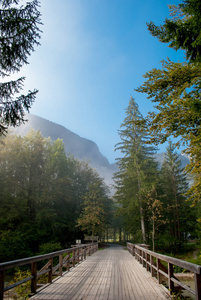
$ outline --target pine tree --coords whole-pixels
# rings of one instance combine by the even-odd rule
[[[140,217],[141,231],[143,243],[146,241],[145,222],[145,204],[143,200],[143,194],[145,190],[149,189],[152,184],[156,169],[156,164],[153,159],[153,148],[146,145],[147,135],[146,129],[141,125],[143,118],[134,99],[131,97],[128,107],[126,111],[126,116],[119,132],[121,142],[116,145],[116,150],[120,150],[123,155],[123,158],[119,158],[117,163],[120,171],[115,174],[115,178],[117,191],[115,196],[119,202],[121,206],[120,210],[124,216],[125,221],[130,230],[134,224],[135,229],[131,231],[136,232],[139,227],[139,215]]]
[[[201,22],[201,0],[186,0],[182,3],[177,5],[169,5],[171,13],[172,19],[166,19],[163,25],[157,26],[152,22],[148,23],[148,28],[153,36],[157,36],[160,41],[164,43],[169,43],[169,47],[170,47],[176,50],[181,49],[186,50],[186,58],[192,62],[201,62],[201,38],[200,34]]]
[[[0,76],[3,78],[8,77],[12,74],[20,71],[21,67],[25,64],[28,64],[28,57],[34,49],[34,45],[39,45],[40,32],[39,25],[42,23],[40,19],[41,15],[38,9],[39,4],[38,0],[34,0],[26,3],[26,5],[18,7],[19,0],[1,0],[0,3]],[[4,81],[0,83],[0,114],[1,118],[0,123],[0,135],[4,134],[9,126],[18,126],[25,121],[25,112],[29,110],[36,97],[37,90],[29,91],[27,95],[20,94],[24,83],[25,77],[21,77],[16,80]]]
[[[175,151],[175,147],[173,143],[169,141],[169,144],[166,151],[164,161],[162,165],[161,172],[161,178],[162,180],[161,185],[163,192],[163,202],[166,213],[165,216],[168,221],[165,226],[168,231],[169,236],[172,237],[168,240],[173,243],[171,246],[176,250],[179,248],[187,233],[191,230],[188,226],[188,219],[192,219],[191,212],[190,203],[187,202],[184,195],[188,189],[188,185],[185,172],[181,166],[181,162],[178,155]]]

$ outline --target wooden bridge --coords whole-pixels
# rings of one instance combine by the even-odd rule
[[[97,251],[97,244],[86,245],[64,250],[49,254],[17,261],[0,264],[0,299],[3,299],[3,293],[17,285],[22,284],[30,279],[32,292],[36,294],[29,299],[64,299],[97,300],[95,299],[110,300],[145,299],[150,300],[170,298],[170,294],[175,290],[175,285],[187,290],[194,294],[196,299],[201,299],[201,266],[192,264],[153,252],[141,246],[128,243],[127,246],[128,252],[120,246],[113,245],[100,251]],[[31,264],[31,270],[32,276],[8,287],[4,287],[4,280],[5,270],[17,266]],[[177,279],[173,273],[173,265],[184,267],[194,273],[195,279],[195,290],[192,290]],[[48,284],[38,289],[37,282],[37,278],[46,272],[48,275]],[[49,260],[40,271],[37,271],[37,262],[45,259]],[[59,263],[54,266],[52,259],[59,256]],[[167,279],[167,283],[169,290],[162,285],[162,279]],[[58,277],[53,280],[53,274],[56,274],[56,269]],[[167,269],[162,263],[164,260],[168,266]]]

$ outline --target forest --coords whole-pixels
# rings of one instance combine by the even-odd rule
[[[199,246],[201,234],[201,160],[200,156],[201,134],[200,120],[201,112],[200,92],[201,88],[201,40],[200,36],[201,1],[185,1],[177,6],[170,6],[172,18],[166,19],[163,25],[157,27],[152,21],[147,26],[151,34],[175,50],[183,50],[186,54],[186,61],[174,63],[168,59],[161,63],[161,69],[153,69],[144,74],[145,82],[134,91],[145,94],[154,104],[156,109],[143,118],[136,100],[131,96],[126,112],[126,116],[119,129],[120,142],[115,147],[122,155],[117,161],[118,171],[114,176],[116,193],[112,196],[100,175],[86,163],[66,155],[63,142],[59,138],[55,141],[43,137],[39,131],[31,131],[24,137],[8,134],[9,126],[18,126],[25,121],[24,112],[29,110],[36,97],[37,89],[14,100],[14,94],[22,89],[24,78],[6,83],[0,85],[0,109],[1,113],[0,136],[0,262],[54,251],[74,244],[76,239],[84,240],[84,234],[95,235],[106,241],[112,236],[112,240],[129,240],[133,242],[150,244],[152,249],[156,251],[178,253],[184,249],[189,241],[196,240]],[[25,19],[22,39],[19,49],[3,47],[1,55],[1,77],[7,76],[13,71],[18,71],[27,61],[27,57],[33,49],[33,45],[39,45],[40,31],[40,14],[37,9],[38,1],[34,1],[31,6],[27,6],[22,15]],[[19,23],[18,14],[21,10],[11,10],[12,1],[3,1],[0,29],[3,43],[7,42],[16,29],[15,22],[12,28],[7,20],[14,18]],[[154,157],[158,144],[168,142],[164,161],[160,169]],[[190,157],[190,164],[183,170],[177,154],[177,147],[182,144],[186,147],[185,153]],[[29,18],[32,14],[34,27],[30,33]],[[26,36],[31,36],[29,43],[25,43]],[[173,143],[172,138],[177,138],[177,142]]]
[[[87,234],[91,234],[88,230],[93,229],[94,235],[106,228],[112,222],[113,210],[113,204],[107,193],[107,189],[103,180],[94,169],[90,168],[87,163],[79,161],[72,157],[65,154],[63,142],[59,139],[53,142],[49,139],[44,138],[40,132],[32,130],[24,137],[13,135],[9,135],[1,138],[0,175],[1,186],[0,191],[1,204],[0,211],[0,233],[1,237],[0,252],[1,261],[6,261],[10,260],[58,250],[63,248],[67,248],[74,244],[76,239],[84,239],[81,229],[85,230]]]

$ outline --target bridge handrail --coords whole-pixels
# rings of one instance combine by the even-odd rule
[[[161,275],[165,276],[168,280],[168,287],[171,294],[175,291],[174,282],[184,289],[188,290],[192,294],[196,295],[196,299],[201,299],[201,266],[199,265],[188,262],[175,258],[155,252],[147,249],[147,245],[141,245],[137,244],[127,243],[127,248],[130,253],[146,268],[146,270],[150,272],[152,277],[157,277],[159,285],[162,283]],[[195,291],[186,285],[179,281],[174,274],[173,267],[175,265],[194,273],[195,287]],[[169,264],[167,269],[161,262],[163,261]],[[154,262],[154,258],[157,260]]]
[[[63,267],[65,267],[67,271],[71,268],[70,263],[74,267],[78,263],[84,259],[86,259],[86,256],[94,253],[98,248],[98,242],[94,243],[81,245],[71,248],[69,248],[50,253],[22,259],[6,262],[0,263],[0,300],[3,299],[4,292],[9,290],[27,281],[31,280],[31,293],[35,294],[37,289],[37,278],[43,274],[48,273],[48,283],[51,284],[52,282],[52,275],[62,276],[63,271]],[[25,265],[31,265],[31,276],[11,285],[4,287],[5,277],[5,271],[17,267]],[[49,259],[49,261],[37,272],[37,262]],[[59,263],[55,266],[53,266],[53,258],[59,256]],[[63,258],[63,254],[67,254],[67,256]],[[58,275],[55,273],[59,269]],[[72,254],[72,257],[69,255]]]

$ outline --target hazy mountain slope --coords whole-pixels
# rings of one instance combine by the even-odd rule
[[[65,150],[67,154],[73,154],[77,158],[81,160],[89,160],[90,164],[94,167],[101,166],[109,167],[110,165],[108,161],[100,152],[97,146],[94,142],[87,139],[83,138],[60,125],[42,118],[34,115],[28,114],[27,116],[28,122],[14,129],[14,132],[23,136],[27,134],[30,129],[38,130],[46,137],[50,137],[53,141],[59,138],[62,139],[65,145]]]
[[[118,170],[116,164],[110,164],[106,158],[100,152],[97,146],[94,142],[87,139],[83,138],[67,129],[65,127],[37,116],[30,114],[27,115],[28,122],[27,122],[19,127],[13,129],[13,133],[19,134],[23,136],[27,134],[30,129],[38,130],[46,137],[50,137],[53,141],[59,138],[63,140],[65,146],[65,150],[67,155],[71,154],[80,160],[84,160],[88,161],[92,168],[96,168],[100,175],[100,176],[104,178],[107,185],[111,186],[113,183],[113,174]],[[164,157],[164,153],[158,153],[154,156],[158,162],[160,167],[163,161]],[[189,159],[183,155],[179,155],[182,162],[182,167],[185,167],[186,164],[189,163]]]

